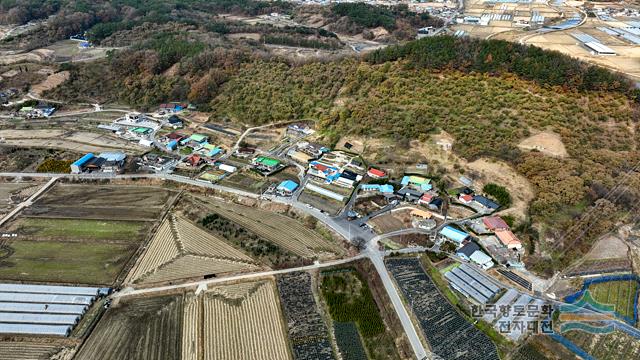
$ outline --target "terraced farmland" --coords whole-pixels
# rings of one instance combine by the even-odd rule
[[[287,320],[289,338],[292,345],[294,360],[329,360],[334,359],[332,348],[327,327],[320,313],[312,291],[311,276],[305,272],[295,272],[278,276],[277,284],[283,309]]]
[[[50,359],[52,355],[57,353],[63,348],[60,345],[47,343],[23,342],[18,342],[2,341],[0,344],[0,359],[23,360],[41,360]]]
[[[163,296],[164,297],[128,299],[109,309],[79,351],[73,360],[111,360],[115,359],[140,360],[181,360],[182,350],[183,310],[183,296]]]
[[[261,269],[250,257],[218,238],[199,228],[184,218],[173,216],[167,217],[160,226],[143,255],[128,277],[127,282],[132,283],[152,283],[165,282],[180,279],[200,277],[205,275],[257,270]]]
[[[437,287],[425,271],[418,258],[391,258],[386,260],[387,267],[397,283],[419,324],[434,353],[444,359],[499,360],[496,347],[486,335],[477,329],[463,317],[456,310],[439,291]]]
[[[299,222],[286,216],[250,207],[228,203],[208,202],[204,204],[209,210],[233,222],[238,224],[252,232],[302,257],[309,258],[319,255],[341,255],[345,253],[340,246],[331,243],[315,232],[307,228]]]
[[[255,360],[283,360],[291,358],[287,343],[285,329],[281,316],[275,287],[271,281],[261,281],[253,283],[223,286],[214,289],[204,295],[204,338],[206,342],[204,346],[204,360],[250,359]]]

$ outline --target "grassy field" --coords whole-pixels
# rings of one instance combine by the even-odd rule
[[[116,244],[86,243],[75,243],[44,241],[11,241],[7,245],[15,252],[0,264],[0,279],[23,281],[74,283],[102,285],[111,285],[117,276],[131,256],[135,249],[134,245]]]
[[[37,218],[24,218],[17,224],[19,232],[36,237],[57,238],[74,238],[88,240],[124,240],[136,242],[141,240],[141,235],[144,235],[145,226],[144,222],[126,221],[94,220],[76,219],[59,219]]]
[[[612,281],[598,284],[593,284],[589,286],[589,291],[595,300],[603,304],[613,305],[617,313],[623,316],[633,319],[633,310],[636,293],[638,286],[638,281]]]

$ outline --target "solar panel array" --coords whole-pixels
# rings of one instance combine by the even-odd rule
[[[0,334],[19,334],[67,336],[99,294],[100,288],[84,287],[12,284],[2,283],[0,287]]]
[[[481,304],[485,304],[500,290],[487,277],[466,264],[462,264],[462,265],[453,269],[445,274],[445,278],[450,281],[451,285],[458,291],[467,297],[472,299]]]
[[[532,283],[511,271],[506,270],[502,269],[498,269],[497,271],[504,276],[515,283],[530,291],[532,291]]]

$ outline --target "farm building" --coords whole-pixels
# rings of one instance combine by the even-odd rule
[[[384,171],[377,169],[373,168],[369,168],[368,172],[367,173],[368,176],[374,178],[382,178],[388,175]]]
[[[95,158],[95,155],[91,153],[87,153],[82,157],[71,164],[71,172],[77,174],[81,173],[84,169],[85,165],[94,158]]]
[[[480,248],[475,242],[469,242],[463,246],[456,251],[456,255],[462,259],[468,261],[469,261],[470,258],[472,254],[481,249]]]
[[[428,206],[431,201],[432,201],[433,197],[433,195],[429,193],[426,193],[422,195],[418,201],[419,204],[426,205]]]
[[[148,139],[140,139],[139,144],[140,145],[146,147],[152,147],[153,145],[153,141]]]
[[[298,188],[299,185],[295,182],[290,180],[287,180],[283,181],[278,185],[276,190],[280,193],[284,195],[292,195],[294,191]]]
[[[501,218],[498,216],[490,216],[482,219],[484,225],[487,229],[492,231],[499,230],[508,230],[509,228],[508,224]]]
[[[255,169],[267,175],[272,172],[278,170],[281,166],[281,161],[277,159],[272,158],[263,156],[258,156],[252,160],[252,164]]]
[[[176,140],[170,140],[166,145],[166,147],[168,150],[175,151],[177,149],[178,141]]]
[[[312,161],[309,166],[308,174],[324,179],[328,184],[334,181],[340,176],[339,169],[335,167],[324,164],[317,161]]]
[[[202,152],[205,156],[209,157],[213,157],[221,153],[222,153],[223,150],[219,147],[215,145],[207,143],[204,143],[202,147]]]
[[[460,230],[457,229],[450,226],[445,226],[440,232],[441,235],[448,239],[453,241],[458,244],[460,244],[469,237],[469,234]]]
[[[193,154],[185,158],[184,162],[188,165],[194,167],[196,167],[202,164],[203,160],[200,155],[195,154]]]
[[[226,164],[223,163],[218,166],[220,170],[222,170],[228,173],[233,173],[237,171],[237,168],[234,166],[233,166]]]
[[[304,187],[307,189],[314,192],[327,197],[341,202],[344,201],[344,196],[323,188],[319,186],[309,183]]]
[[[434,197],[429,203],[429,205],[428,205],[431,210],[438,210],[442,207],[443,203],[443,201],[441,198],[437,197]]]
[[[522,244],[513,233],[509,230],[496,230],[495,233],[496,237],[500,240],[503,245],[510,249],[516,249],[518,250],[522,248]]]
[[[474,197],[473,195],[473,201],[477,203],[486,210],[493,211],[497,210],[500,206],[500,205],[493,201],[483,196],[479,195],[475,195]]]
[[[409,176],[404,176],[401,181],[402,186],[412,186],[420,188],[420,190],[424,191],[428,191],[432,189],[432,185],[430,184],[431,180],[420,176],[413,175]]]
[[[188,138],[189,140],[189,142],[193,142],[198,144],[202,144],[208,141],[209,137],[205,135],[199,134],[193,134]]]
[[[583,43],[585,47],[587,47],[593,53],[597,55],[614,56],[616,55],[616,52],[610,48],[600,43],[593,41],[591,42],[587,42]]]
[[[463,264],[459,266],[446,273],[445,272],[445,277],[450,283],[453,288],[468,298],[471,299],[480,304],[485,304],[499,292],[500,288],[493,284],[488,277],[473,268],[467,264]]]
[[[469,258],[470,260],[475,263],[479,266],[484,270],[487,270],[491,268],[494,264],[491,257],[479,250],[476,250]]]
[[[362,190],[367,192],[371,191],[375,191],[387,194],[395,192],[394,191],[393,185],[387,184],[380,185],[376,184],[363,184],[361,187]]]
[[[408,187],[404,187],[398,191],[397,194],[403,197],[405,201],[412,202],[417,202],[424,195],[423,191],[417,190]]]
[[[288,156],[292,159],[298,162],[305,164],[312,160],[313,158],[312,156],[304,152],[294,149],[292,149],[287,152],[287,156]]]
[[[461,194],[458,198],[459,201],[464,204],[468,204],[472,202],[473,200],[473,196],[468,194]]]
[[[418,209],[415,209],[411,211],[410,215],[424,219],[428,219],[432,217],[432,213],[431,212]]]
[[[124,165],[126,157],[126,154],[122,152],[104,152],[99,155],[99,157],[105,160],[100,169],[104,172],[117,172],[121,170]]]
[[[183,122],[180,118],[175,115],[171,115],[167,120],[167,124],[173,128],[175,129],[183,127]]]
[[[187,108],[188,105],[183,103],[170,103],[166,104],[161,104],[159,107],[159,111],[167,113],[172,113],[181,111]]]
[[[240,158],[244,158],[252,156],[255,152],[255,148],[247,147],[241,147],[237,149],[234,154],[235,156]]]

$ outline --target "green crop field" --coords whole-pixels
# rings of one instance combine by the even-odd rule
[[[367,283],[355,269],[348,268],[343,271],[329,272],[322,273],[321,289],[330,314],[334,322],[345,323],[354,323],[358,333],[362,336],[367,352],[372,359],[395,359],[399,358],[395,347],[394,340],[386,330],[386,326],[380,315],[379,309],[376,304]],[[343,342],[343,346],[353,347]]]
[[[613,281],[597,284],[593,284],[589,286],[589,290],[593,298],[597,301],[603,304],[607,304],[615,306],[615,311],[620,314],[629,318],[633,318],[633,309],[638,283],[637,281]]]
[[[9,251],[8,256],[0,262],[0,279],[23,281],[29,281],[109,285],[112,284],[134,251],[136,246],[123,244],[77,243],[42,241],[12,241],[7,243],[4,249]]]
[[[53,238],[65,238],[87,240],[119,240],[136,241],[141,240],[145,229],[145,224],[141,222],[128,221],[95,220],[75,219],[24,218],[18,225],[18,229],[20,233],[36,237]]]

